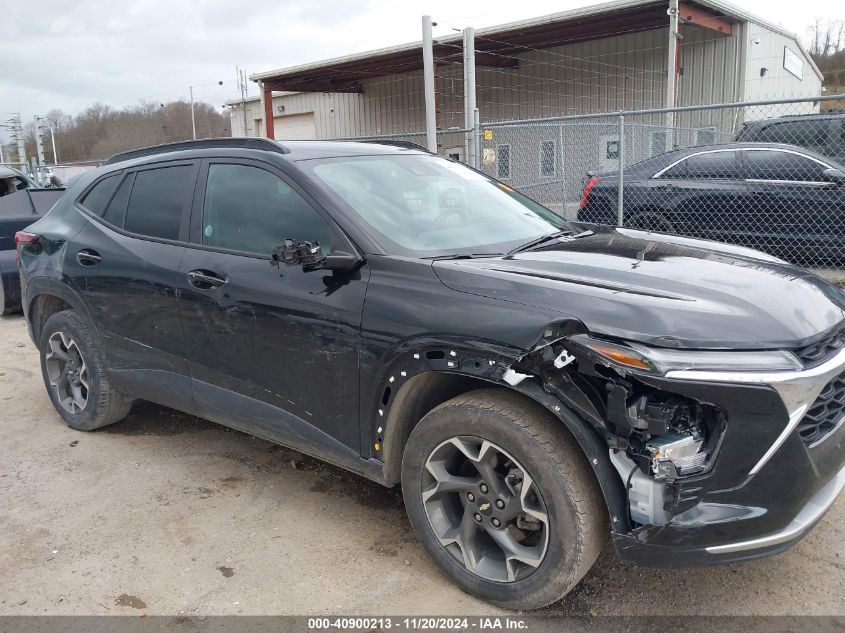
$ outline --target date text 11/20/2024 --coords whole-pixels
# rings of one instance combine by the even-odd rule
[[[386,617],[341,617],[331,618],[327,617],[309,618],[307,625],[308,630],[372,630],[376,629],[385,630],[391,629],[406,630],[449,630],[462,631],[473,630],[486,631],[509,630],[527,630],[527,623],[523,618],[501,617],[478,617],[474,618],[460,617],[406,617],[400,618],[384,616]]]

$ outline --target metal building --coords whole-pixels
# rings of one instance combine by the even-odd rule
[[[679,5],[678,45],[671,61],[669,1],[619,0],[475,31],[475,55],[477,104],[482,122],[525,119],[583,113],[820,95],[822,75],[795,35],[722,0],[688,0]],[[422,44],[418,42],[251,75],[260,87],[260,97],[230,101],[233,135],[267,136],[280,139],[347,138],[387,135],[421,136],[425,127]],[[437,124],[439,151],[463,158],[464,135],[448,132],[465,126],[463,83],[463,43],[461,34],[435,38]],[[724,124],[718,111],[690,113],[683,122],[698,142],[712,142]],[[657,130],[644,144],[660,145],[664,139]],[[675,89],[671,98],[667,95],[670,77],[674,77]]]

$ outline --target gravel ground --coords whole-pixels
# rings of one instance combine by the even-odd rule
[[[483,614],[503,612],[461,592],[439,573],[415,539],[406,518],[399,493],[275,445],[175,411],[145,403],[137,404],[127,420],[99,432],[79,433],[64,426],[45,394],[35,351],[26,334],[22,317],[0,317],[0,614]],[[641,569],[618,562],[609,543],[595,567],[571,594],[545,612],[570,615],[751,615],[845,614],[845,498],[840,498],[826,517],[797,547],[779,556],[744,564],[676,571]]]

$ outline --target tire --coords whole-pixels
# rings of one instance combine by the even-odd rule
[[[626,223],[625,227],[652,232],[675,233],[674,228],[670,222],[660,213],[647,211],[634,213]]]
[[[42,330],[39,343],[42,375],[51,401],[62,418],[71,428],[82,431],[91,431],[117,422],[127,417],[132,405],[132,399],[117,391],[110,385],[103,360],[103,354],[89,327],[74,311],[64,310],[49,317]]]
[[[408,515],[418,538],[441,569],[464,591],[500,606],[512,609],[537,609],[559,600],[577,584],[597,559],[607,534],[607,512],[591,467],[573,437],[539,405],[505,389],[484,389],[460,395],[436,407],[417,424],[407,442],[402,465],[402,489]],[[521,554],[531,565],[507,556],[505,550]],[[476,481],[467,485],[467,481],[479,478],[485,483],[485,489]],[[519,519],[511,516],[521,508],[525,510]],[[467,454],[475,455],[478,448],[477,461],[465,458]],[[498,530],[493,522],[501,517]],[[525,549],[514,548],[514,541]]]

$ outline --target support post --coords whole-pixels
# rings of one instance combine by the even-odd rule
[[[274,123],[272,97],[272,90],[268,87],[266,83],[262,83],[262,99],[264,111],[265,128],[266,132],[265,136],[269,139],[275,139]],[[261,133],[257,131],[257,137]]]
[[[58,159],[56,142],[55,137],[55,126],[51,125],[50,127],[51,137],[51,141],[53,153],[54,165],[58,165]]]
[[[678,0],[669,0],[669,8],[667,12],[669,17],[669,33],[667,61],[666,108],[675,108],[675,104],[677,68],[679,11]],[[670,152],[674,145],[674,127],[675,113],[669,112],[666,116],[666,150]]]
[[[473,152],[474,162],[470,164],[474,168],[480,170],[482,166],[481,153],[482,155],[481,147],[482,131],[480,121],[480,110],[476,107],[473,112],[472,142],[473,146]]]
[[[437,140],[435,98],[434,66],[432,28],[432,21],[431,16],[422,16],[422,38],[424,73],[424,88],[426,135],[427,147],[430,152],[437,153]]]
[[[617,226],[623,226],[624,218],[623,207],[624,209],[624,171],[625,139],[625,117],[621,113],[618,118],[619,124],[618,164],[618,181],[617,204]]]
[[[476,100],[476,93],[474,35],[473,27],[466,27],[464,31],[463,51],[464,77],[464,91],[465,127],[468,131],[466,135],[466,143],[467,165],[477,168],[477,148],[475,132]]]
[[[192,134],[194,141],[197,138],[196,131],[195,115],[194,106],[193,90],[192,86],[189,86],[190,96],[191,117],[192,129]]]

